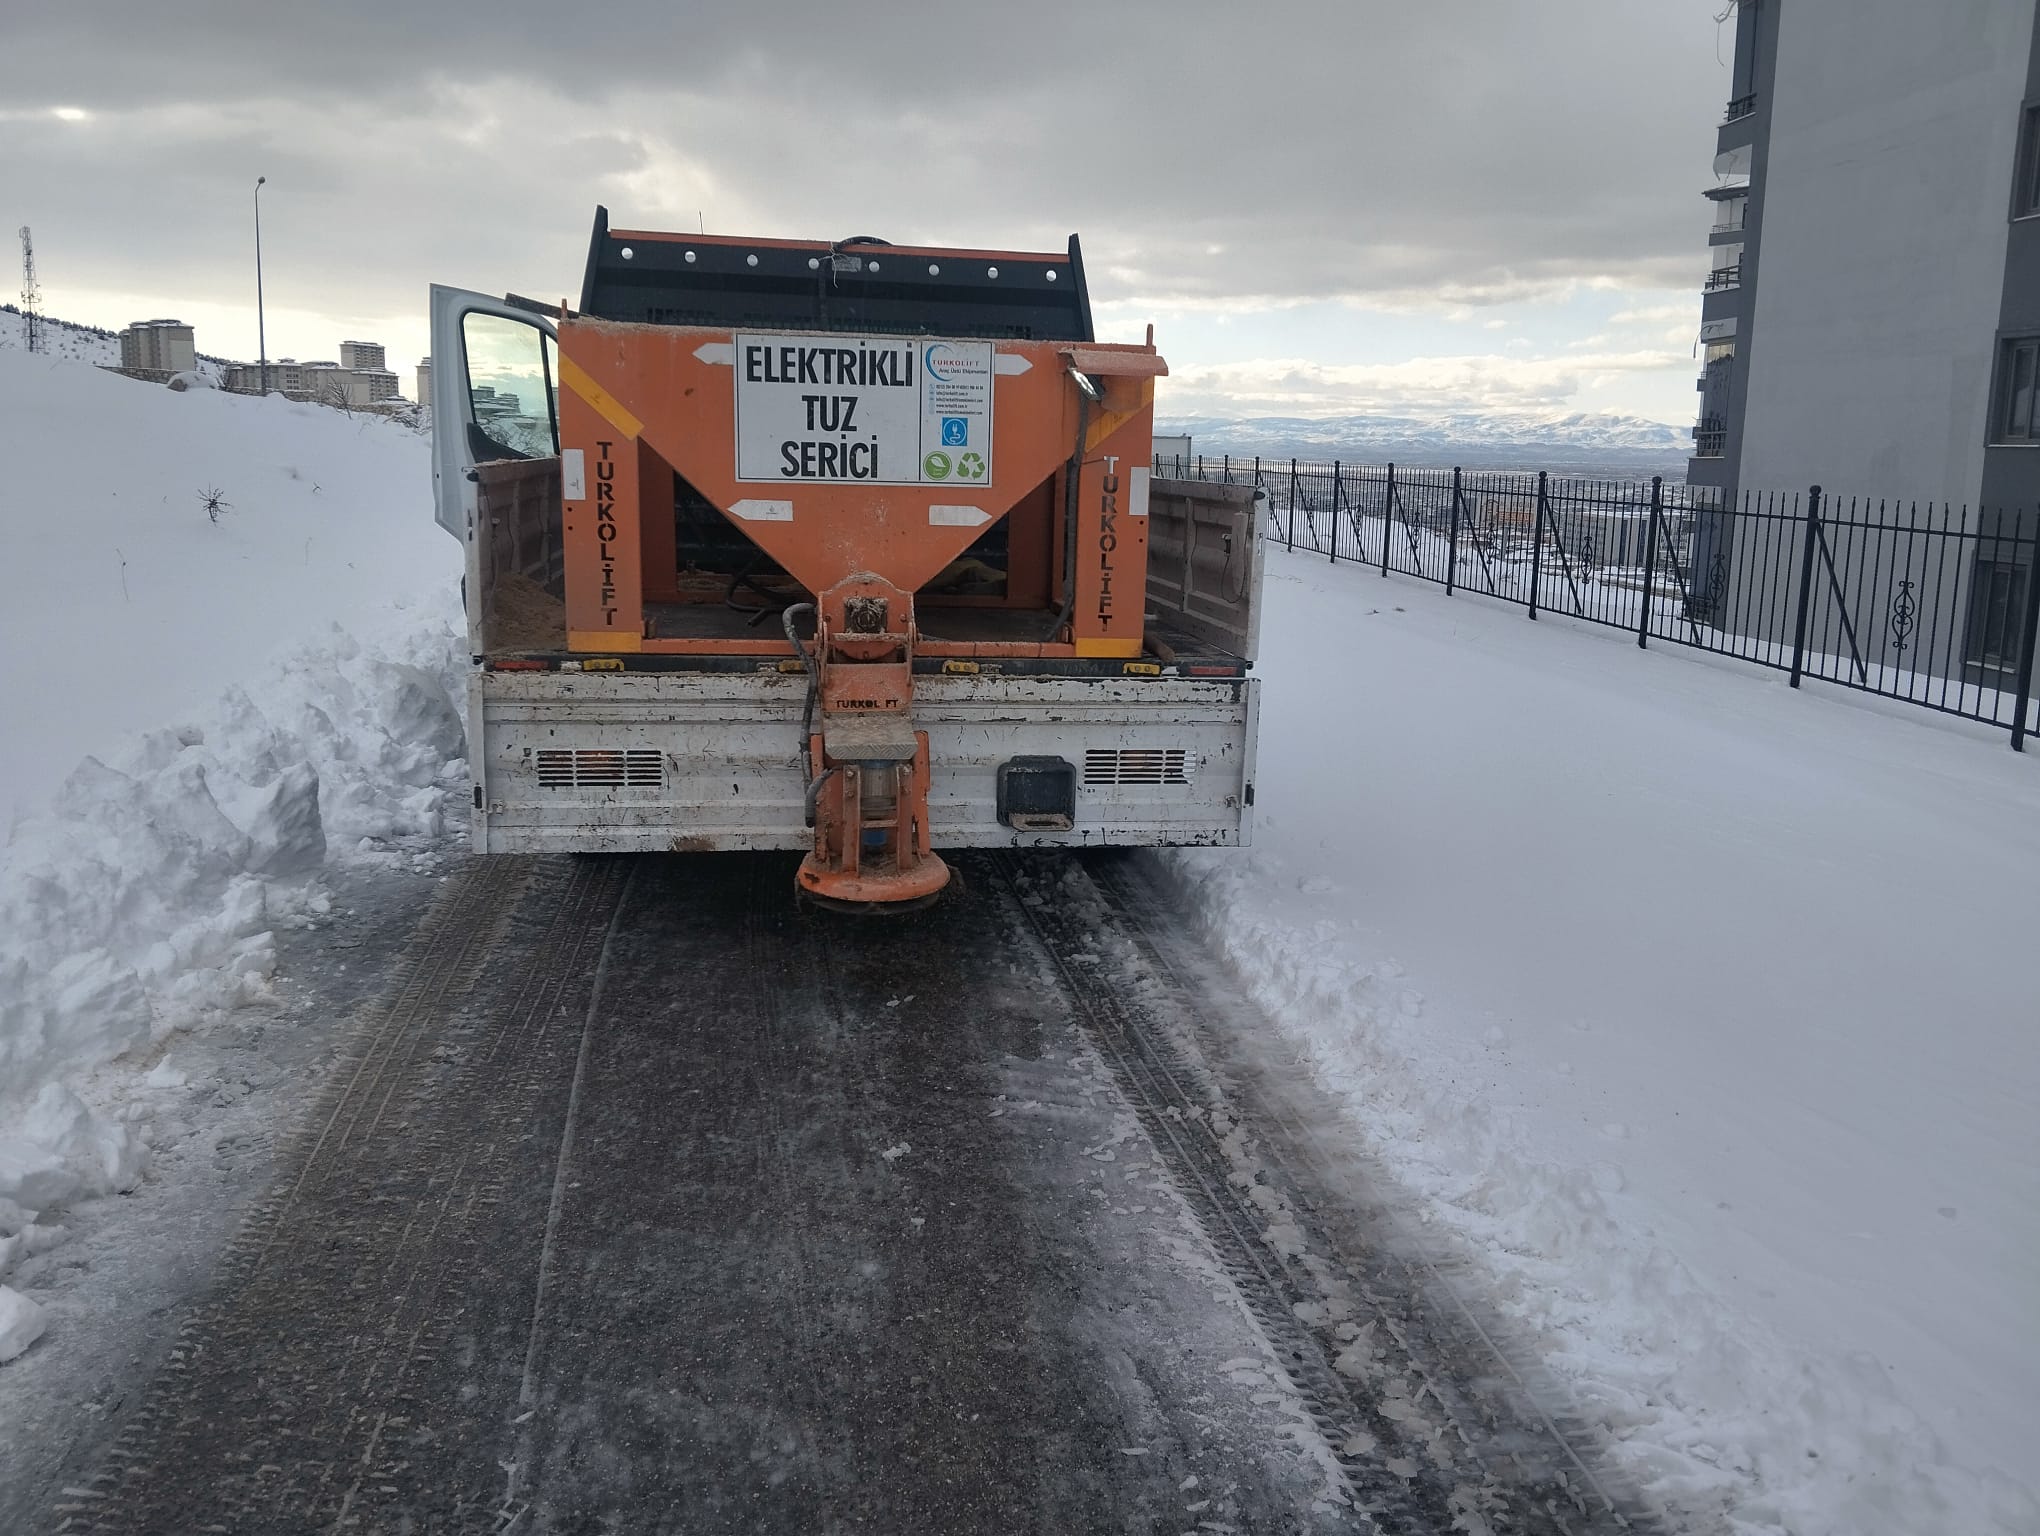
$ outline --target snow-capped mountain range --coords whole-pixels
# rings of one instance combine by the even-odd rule
[[[1333,417],[1157,417],[1156,434],[1189,434],[1197,454],[1406,464],[1410,466],[1532,470],[1543,469],[1571,476],[1638,477],[1683,475],[1692,447],[1689,431],[1665,423],[1618,414],[1517,412],[1468,410],[1420,415],[1357,414]]]

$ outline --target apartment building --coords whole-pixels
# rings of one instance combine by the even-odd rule
[[[1743,0],[1737,8],[1732,96],[1718,132],[1710,268],[1704,284],[1701,339],[1705,352],[1690,482],[1727,491],[1802,488],[1813,483],[1882,497],[1997,505],[2040,502],[2040,443],[2031,396],[2040,318],[2040,42],[2033,0]]]
[[[1824,487],[1830,496],[1867,496],[1886,507],[1931,503],[1965,509],[1966,529],[1990,534],[2001,512],[2040,512],[2040,3],[2030,0],[1743,0],[1736,6],[1732,90],[1717,137],[1709,270],[1703,284],[1698,418],[1688,479],[1732,506],[1737,496]],[[1990,562],[1980,555],[1971,569],[1971,660],[2016,649],[2003,621],[2020,613],[2030,573],[2024,560]]]
[[[399,379],[393,371],[379,365],[385,351],[378,343],[342,342],[340,361],[297,362],[291,359],[272,359],[267,366],[267,388],[291,398],[352,408],[369,406],[399,399]],[[263,367],[259,364],[235,364],[227,370],[224,383],[229,390],[254,394],[262,389]]]
[[[305,372],[307,366],[289,358],[269,360],[266,365],[257,363],[236,363],[227,368],[223,382],[227,390],[244,393],[257,393],[265,387],[270,391],[302,399],[306,391]]]
[[[119,334],[122,372],[144,376],[157,375],[165,376],[194,369],[196,365],[194,328],[174,319],[153,319],[133,322]]]

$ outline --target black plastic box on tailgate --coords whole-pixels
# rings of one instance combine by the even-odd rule
[[[1074,825],[1077,783],[1074,765],[1057,756],[1022,755],[1000,764],[996,773],[996,815],[1001,822],[1018,830],[1070,830]]]
[[[610,230],[607,207],[597,207],[579,310],[593,318],[632,323],[726,328],[1089,342],[1095,338],[1079,242],[1073,233],[1065,255],[902,248],[866,235],[833,242],[746,239]]]

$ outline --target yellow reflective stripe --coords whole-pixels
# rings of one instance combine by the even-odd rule
[[[568,634],[568,650],[573,651],[624,652],[641,652],[643,637],[640,633],[619,631],[578,631],[570,630]]]
[[[636,438],[642,433],[643,423],[571,359],[562,354],[557,359],[561,384],[572,391],[628,438]]]

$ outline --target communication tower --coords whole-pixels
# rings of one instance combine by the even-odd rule
[[[40,309],[40,290],[36,275],[31,230],[29,226],[23,225],[19,231],[22,249],[22,278],[21,301],[23,346],[28,353],[37,353],[45,350]]]

